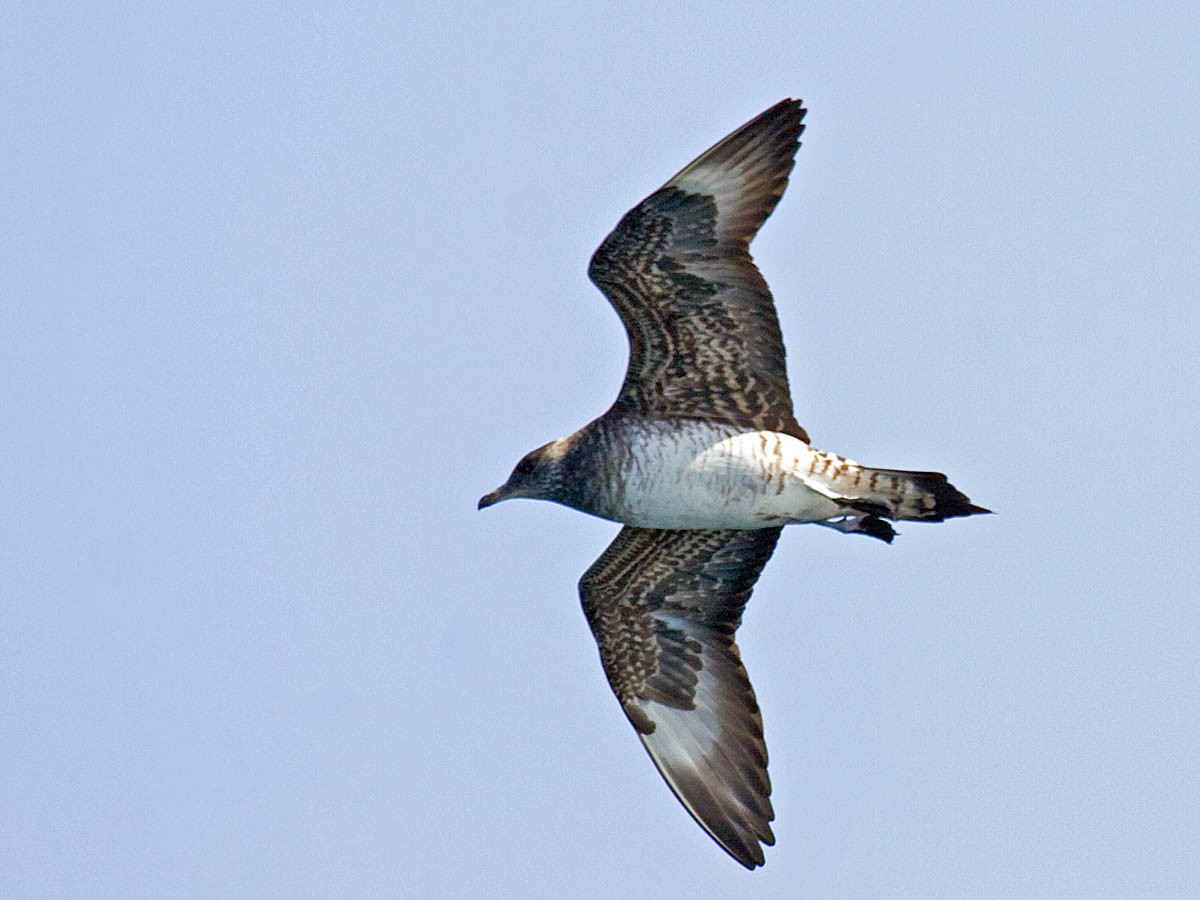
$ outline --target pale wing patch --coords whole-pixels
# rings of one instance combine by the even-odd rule
[[[749,242],[779,201],[792,168],[804,113],[801,103],[789,100],[776,105],[725,138],[623,217],[593,256],[588,272],[621,317],[630,342],[630,360],[623,386],[611,412],[671,418],[695,417],[808,438],[793,417],[783,344],[771,295],[748,250]]]
[[[634,700],[625,706],[634,705],[655,726],[653,732],[638,734],[663,778],[699,824],[743,864],[763,864],[760,842],[771,846],[775,839],[769,823],[773,818],[766,750],[762,740],[762,723],[749,681],[737,655],[695,627],[684,626],[702,647],[691,709],[680,709],[654,701]]]
[[[689,193],[713,197],[718,211],[717,235],[722,242],[733,241],[748,243],[785,191],[798,136],[803,132],[802,118],[805,112],[798,102],[783,101],[744,125],[704,153],[666,183]]]
[[[745,603],[779,536],[779,527],[752,531],[661,530],[626,527],[580,581],[581,598],[610,684],[661,775],[692,816],[732,856],[751,869],[764,861],[760,844],[774,843],[766,749],[758,706],[734,639]]]

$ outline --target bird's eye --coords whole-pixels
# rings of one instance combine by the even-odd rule
[[[527,475],[533,472],[536,466],[534,459],[530,457],[525,457],[518,463],[514,474],[521,475]]]

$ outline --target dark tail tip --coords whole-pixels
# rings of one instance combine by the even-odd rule
[[[962,517],[979,514],[990,514],[992,511],[972,503],[968,497],[956,488],[941,473],[921,473],[922,486],[934,496],[935,504],[929,515],[920,517],[937,521],[957,517]]]

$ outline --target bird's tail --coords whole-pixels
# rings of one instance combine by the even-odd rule
[[[949,518],[989,513],[985,508],[972,504],[967,496],[951,485],[943,473],[882,469],[866,467],[838,455],[814,450],[815,463],[805,480],[810,486],[848,508],[872,517],[895,520],[939,522]]]

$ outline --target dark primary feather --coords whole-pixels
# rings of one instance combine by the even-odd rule
[[[771,293],[749,254],[749,243],[782,196],[792,166],[805,111],[799,101],[785,100],[765,112],[711,148],[625,216],[592,257],[588,275],[606,295],[624,323],[630,343],[630,360],[625,380],[613,410],[663,418],[696,416],[751,428],[779,431],[807,440],[807,435],[794,419],[785,366],[785,353]]]
[[[775,547],[781,528],[750,531],[668,530],[626,527],[580,580],[580,591],[584,612],[598,644],[601,660],[612,689],[667,784],[699,824],[732,856],[750,869],[763,863],[761,844],[774,844],[766,748],[758,705],[733,638],[752,588]]]

